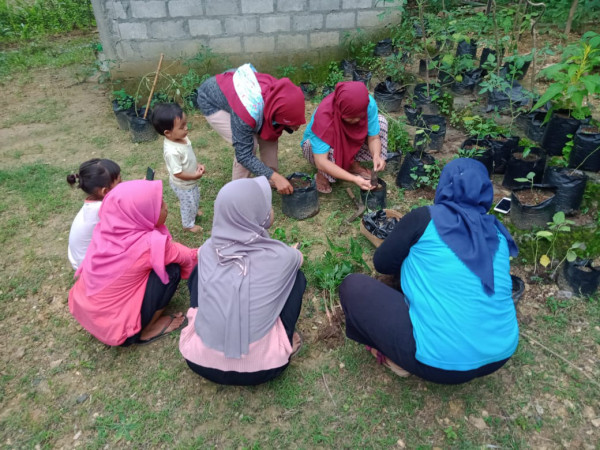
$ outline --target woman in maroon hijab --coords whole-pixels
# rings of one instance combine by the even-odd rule
[[[339,179],[353,182],[362,189],[367,190],[371,188],[371,172],[357,162],[373,160],[373,171],[384,170],[387,153],[387,121],[383,116],[378,114],[378,109],[374,99],[370,96],[365,85],[360,82],[343,82],[337,84],[334,92],[326,97],[318,107],[306,128],[301,146],[306,159],[318,168],[317,179],[317,189],[323,193],[331,192],[330,183]]]
[[[251,64],[245,64],[237,69],[209,78],[198,89],[197,102],[207,121],[226,141],[233,145],[235,152],[232,174],[232,180],[246,178],[253,174],[257,176],[265,176],[280,194],[290,194],[294,191],[288,180],[278,173],[278,139],[284,131],[291,133],[305,123],[305,101],[301,89],[286,78],[278,79],[268,74],[258,73]],[[260,161],[256,156],[256,150],[260,150]]]

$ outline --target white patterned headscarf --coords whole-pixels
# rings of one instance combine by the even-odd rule
[[[199,250],[198,265],[198,310],[195,322],[195,330],[206,346],[222,352],[229,358],[240,358],[249,351],[249,344],[265,336],[274,325],[293,287],[301,261],[301,252],[279,241],[270,238],[267,229],[270,225],[271,199],[271,189],[265,176],[251,179],[235,180],[225,185],[218,194],[215,203],[212,235]]]

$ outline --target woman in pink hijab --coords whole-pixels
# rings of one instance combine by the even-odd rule
[[[317,108],[305,130],[301,145],[304,157],[318,169],[316,181],[318,191],[322,193],[331,193],[330,184],[338,179],[353,182],[365,191],[371,189],[371,172],[360,165],[359,161],[373,161],[373,170],[377,172],[385,168],[387,153],[387,120],[379,114],[375,100],[369,94],[365,85],[360,82],[342,82],[337,84],[334,92],[326,97]]]
[[[162,198],[162,181],[136,180],[120,183],[107,194],[99,211],[100,222],[96,225],[89,248],[83,261],[75,275],[77,279],[69,294],[69,309],[73,316],[85,329],[102,342],[111,346],[149,343],[181,327],[185,319],[182,313],[163,315],[164,310],[173,296],[181,278],[188,278],[197,261],[196,251],[173,241],[165,223],[168,212],[167,207]]]

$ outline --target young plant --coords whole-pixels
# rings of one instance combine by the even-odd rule
[[[533,193],[534,180],[535,174],[534,172],[530,172],[525,176],[527,177],[523,177],[515,178],[514,180],[521,183],[529,183],[530,185],[530,189]]]
[[[581,120],[591,115],[589,99],[600,92],[600,75],[597,71],[600,66],[600,35],[591,31],[584,34],[578,43],[567,46],[563,54],[561,62],[550,66],[542,70],[540,74],[553,81],[531,110],[535,110],[550,101],[554,104],[547,113],[548,118],[554,110],[561,109],[569,110],[572,117]]]
[[[128,110],[134,107],[135,103],[135,99],[132,95],[127,94],[124,88],[119,90],[113,91],[113,98],[116,102],[120,110]]]

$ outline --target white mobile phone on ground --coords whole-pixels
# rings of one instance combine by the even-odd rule
[[[494,208],[494,211],[500,212],[501,213],[506,214],[510,211],[511,205],[511,199],[508,197],[504,197],[498,202]]]

